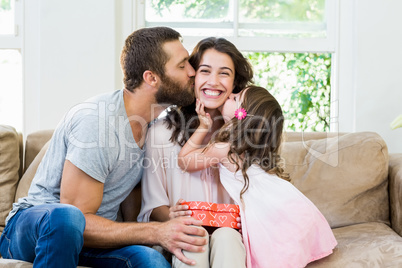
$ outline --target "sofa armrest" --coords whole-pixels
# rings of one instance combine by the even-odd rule
[[[389,189],[390,199],[391,225],[394,230],[402,237],[402,154],[390,154],[389,163]]]

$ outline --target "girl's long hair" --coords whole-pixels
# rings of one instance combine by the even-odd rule
[[[213,142],[223,142],[231,144],[228,154],[229,160],[235,164],[238,170],[241,170],[244,178],[244,185],[239,197],[242,197],[243,193],[249,188],[249,178],[246,172],[249,167],[253,164],[259,165],[262,169],[271,174],[275,174],[281,178],[290,181],[289,176],[283,170],[281,158],[279,153],[282,140],[283,132],[284,119],[281,107],[275,98],[264,88],[253,85],[248,87],[244,94],[243,102],[240,106],[246,110],[247,115],[244,119],[240,120],[235,117],[226,123],[219,132]]]

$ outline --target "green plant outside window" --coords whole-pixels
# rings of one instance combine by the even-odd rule
[[[282,106],[286,119],[286,129],[296,131],[329,131],[330,127],[330,97],[331,89],[330,85],[331,69],[331,54],[297,53],[244,53],[254,67],[255,77],[255,83],[268,89],[278,100]]]
[[[305,37],[313,38],[325,35],[325,0],[258,0],[252,1],[244,0],[151,0],[148,3],[148,9],[153,15],[149,17],[160,23],[173,21],[183,23],[188,27],[192,27],[193,23],[198,23],[197,27],[203,27],[203,23],[213,23],[217,27],[209,25],[205,32],[216,33],[225,38],[233,34],[244,37],[248,36],[253,37],[265,36],[276,37],[286,37],[290,40]],[[259,52],[243,52],[254,67],[255,83],[268,89],[278,100],[282,106],[286,119],[285,130],[302,131],[330,131],[331,77],[331,53],[281,53]],[[232,31],[235,20],[238,24],[238,32]],[[237,1],[238,9],[237,17],[234,11],[234,4]],[[180,31],[186,31],[182,24],[176,24]],[[190,30],[194,33],[199,33],[194,28]],[[220,28],[226,28],[223,32]]]

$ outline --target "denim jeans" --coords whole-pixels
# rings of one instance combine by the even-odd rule
[[[165,259],[160,253],[148,247],[139,245],[129,246],[118,249],[90,249],[86,248],[82,249],[83,245],[83,234],[85,227],[85,217],[79,209],[73,206],[65,204],[44,204],[21,210],[10,219],[6,226],[0,239],[0,252],[3,258],[10,259],[16,259],[33,262],[34,267],[75,267],[78,265],[83,265],[93,267],[171,267]]]
[[[78,263],[78,257],[83,245],[83,234],[85,227],[85,218],[82,212],[76,207],[70,205],[57,203],[40,205],[21,210],[10,219],[6,226],[0,239],[0,252],[3,258],[16,259],[34,263],[34,267],[76,267]]]
[[[115,249],[94,249],[84,248],[81,252],[79,259],[79,265],[90,267],[104,267],[106,268],[111,267],[116,268],[114,267],[129,268],[133,267],[144,268],[148,267],[161,268],[170,268],[171,266],[163,256],[162,254],[152,248],[146,246],[138,245],[133,245],[121,248]]]

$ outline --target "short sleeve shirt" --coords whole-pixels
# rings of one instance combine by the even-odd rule
[[[90,99],[83,103],[75,106],[68,112],[56,128],[46,153],[40,164],[33,180],[27,197],[21,198],[13,205],[13,209],[7,218],[7,222],[19,209],[47,203],[59,203],[61,179],[65,160],[69,161],[92,178],[104,184],[103,199],[96,215],[112,220],[116,219],[119,206],[140,180],[142,175],[144,150],[139,148],[133,137],[130,123],[125,110],[123,95],[123,90],[103,94]],[[129,120],[141,120],[135,118]]]

